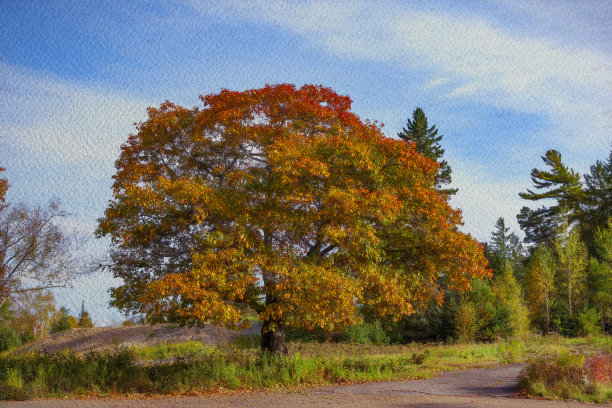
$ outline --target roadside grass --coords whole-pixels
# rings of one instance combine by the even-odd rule
[[[522,385],[530,395],[559,400],[573,399],[584,402],[612,402],[612,354],[607,353],[589,355],[566,352],[555,356],[539,357],[531,361],[522,380]]]
[[[523,361],[527,358],[555,356],[572,351],[594,354],[611,350],[612,338],[603,336],[581,340],[533,336],[521,341],[515,340],[486,343],[446,345],[438,344],[376,345],[340,343],[289,342],[289,356],[272,356],[259,352],[259,336],[239,336],[230,343],[207,345],[197,342],[174,344],[160,344],[151,347],[129,348],[114,347],[110,350],[79,355],[69,351],[52,354],[33,354],[21,355],[9,353],[0,357],[0,399],[21,399],[51,397],[103,396],[111,394],[135,394],[197,393],[225,389],[264,389],[372,381],[427,378],[444,371]]]

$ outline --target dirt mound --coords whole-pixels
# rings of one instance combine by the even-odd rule
[[[156,324],[154,325],[141,325],[114,327],[74,328],[61,332],[39,341],[21,346],[13,351],[17,353],[39,352],[46,353],[54,353],[67,349],[80,353],[105,349],[115,346],[151,346],[161,343],[178,343],[190,341],[198,341],[209,344],[213,344],[230,340],[240,334],[258,334],[261,328],[261,324],[252,324],[250,328],[242,331],[236,331],[213,325],[207,325],[202,328],[179,327],[169,324]]]

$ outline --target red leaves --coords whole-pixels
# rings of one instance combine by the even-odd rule
[[[588,371],[589,375],[593,380],[603,384],[612,384],[612,354],[602,354],[598,355],[592,356],[586,359],[585,363],[585,367]]]

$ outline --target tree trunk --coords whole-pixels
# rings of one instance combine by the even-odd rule
[[[568,266],[567,273],[568,271],[567,277],[568,275],[568,296],[569,312],[570,316],[573,316],[572,303],[572,284],[571,271],[569,267]]]
[[[547,335],[550,331],[550,316],[549,301],[549,297],[547,293],[546,300],[546,333]]]
[[[263,323],[261,335],[261,347],[262,351],[266,351],[277,354],[287,354],[288,350],[285,341],[285,327],[283,323],[270,320],[267,320]]]
[[[261,334],[261,350],[265,352],[270,352],[276,354],[287,354],[287,347],[285,343],[285,326],[283,320],[276,320],[268,318],[263,323]],[[273,294],[266,294],[266,308],[278,302],[278,300]],[[267,280],[264,280],[264,285],[268,284]]]

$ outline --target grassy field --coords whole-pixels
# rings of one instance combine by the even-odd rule
[[[549,358],[572,353],[580,353],[587,356],[612,352],[612,336],[580,339],[565,339],[558,337],[531,337],[524,341],[501,341],[496,343],[453,345],[425,345],[421,344],[376,346],[339,343],[289,342],[290,355],[285,357],[265,355],[258,351],[258,336],[240,336],[231,342],[213,346],[195,342],[176,344],[160,344],[154,347],[121,348],[79,355],[69,351],[53,354],[4,355],[0,357],[0,399],[10,399],[143,393],[152,394],[204,392],[225,389],[264,389],[385,380],[427,378],[443,371]]]

